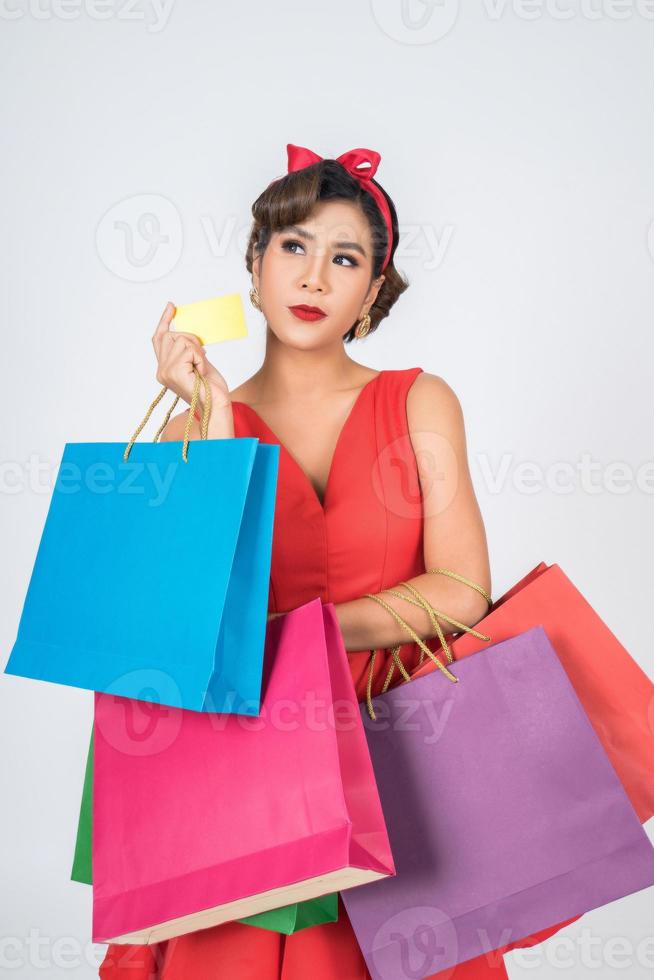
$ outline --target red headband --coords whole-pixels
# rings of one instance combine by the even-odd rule
[[[377,204],[385,222],[388,234],[388,243],[382,267],[382,272],[388,263],[390,256],[393,240],[392,220],[387,200],[380,188],[373,183],[371,179],[374,175],[381,159],[380,154],[376,151],[364,148],[357,148],[348,151],[335,158],[361,185],[373,198]],[[326,159],[307,148],[288,143],[287,147],[288,159],[288,174]]]

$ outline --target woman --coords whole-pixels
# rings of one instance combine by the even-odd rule
[[[463,416],[457,396],[444,380],[417,367],[377,372],[349,358],[343,346],[376,330],[408,285],[392,263],[398,240],[397,216],[392,200],[373,179],[380,157],[371,150],[352,150],[333,161],[288,144],[288,174],[270,184],[252,206],[254,220],[245,260],[253,281],[251,300],[266,319],[266,354],[260,369],[232,393],[195,336],[170,331],[174,307],[169,302],[152,339],[158,362],[157,379],[190,403],[196,368],[212,390],[208,438],[251,437],[280,445],[269,606],[271,615],[283,613],[317,596],[334,603],[359,700],[366,698],[366,685],[380,692],[390,661],[389,648],[401,643],[400,655],[409,672],[417,668],[421,651],[384,606],[368,598],[409,580],[433,606],[472,627],[488,609],[482,594],[453,577],[425,572],[436,567],[454,570],[491,592],[487,539],[468,470]],[[136,980],[307,980],[363,980],[370,977],[340,897],[338,920],[287,936],[232,922],[148,947],[109,946],[100,974],[105,980],[119,976]],[[507,978],[501,951],[437,974],[456,980]],[[426,611],[385,593],[383,597],[435,651],[440,646]],[[162,438],[181,441],[190,409],[169,421]],[[197,411],[190,438],[201,437]],[[529,946],[556,929],[520,943]],[[453,628],[442,621],[445,634]]]

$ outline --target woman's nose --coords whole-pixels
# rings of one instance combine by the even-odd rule
[[[318,289],[324,292],[327,288],[327,275],[328,257],[325,255],[316,255],[309,258],[301,279],[302,288],[311,289]]]

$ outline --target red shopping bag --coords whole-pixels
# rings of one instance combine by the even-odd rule
[[[493,643],[503,641],[539,624],[543,626],[641,822],[647,821],[654,813],[654,685],[559,566],[540,563],[496,602],[475,629],[490,636]],[[488,643],[467,633],[448,643],[455,661],[484,648]],[[431,660],[412,674],[415,678],[436,668]],[[439,659],[445,664],[445,655],[439,651]]]

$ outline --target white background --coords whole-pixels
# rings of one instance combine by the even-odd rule
[[[6,660],[12,647],[62,448],[67,441],[127,441],[158,389],[150,337],[164,306],[240,290],[246,304],[249,338],[208,349],[232,388],[254,373],[263,357],[263,322],[246,298],[250,283],[243,262],[252,202],[269,181],[286,172],[286,142],[298,143],[328,157],[362,145],[382,154],[378,178],[396,202],[403,236],[396,262],[412,283],[376,335],[347,349],[355,359],[376,369],[420,366],[447,379],[464,405],[472,473],[488,532],[496,597],[541,560],[559,563],[645,670],[654,673],[650,626],[654,486],[652,393],[654,264],[654,3],[624,0],[434,3],[251,0],[240,5],[180,0],[159,9],[151,3],[0,0],[2,178],[1,291],[3,424],[1,429],[2,649]],[[0,682],[2,821],[1,971],[17,978],[95,977],[105,947],[90,944],[91,888],[68,881],[92,711],[92,693],[3,675]],[[510,977],[644,980],[654,962],[651,888],[593,913],[529,954],[507,956]],[[590,480],[579,469],[584,456],[593,467]]]

